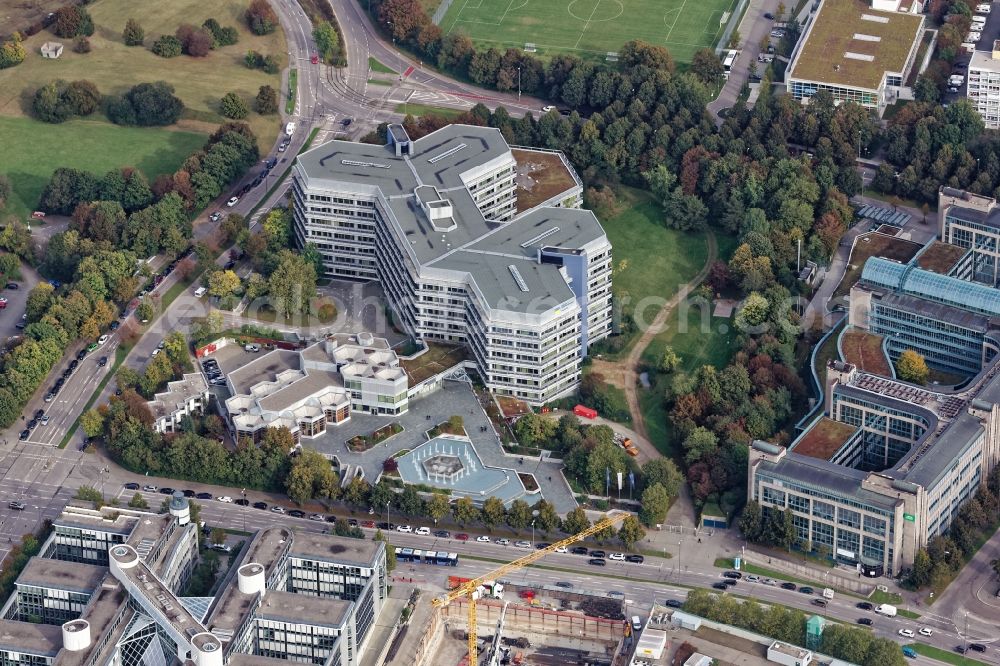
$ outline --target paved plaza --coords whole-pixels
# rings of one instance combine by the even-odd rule
[[[531,473],[536,477],[541,493],[524,497],[530,503],[542,498],[551,502],[559,513],[568,512],[577,506],[571,490],[561,474],[562,462],[508,455],[504,452],[491,424],[471,386],[466,382],[445,380],[441,389],[425,396],[410,401],[408,413],[394,417],[378,416],[354,413],[348,422],[332,428],[320,438],[305,441],[305,445],[327,454],[336,456],[342,466],[350,473],[361,467],[367,480],[372,483],[381,472],[383,460],[404,449],[412,451],[427,441],[426,431],[454,415],[462,416],[465,429],[483,466],[488,468],[509,469],[519,473]],[[348,450],[346,442],[356,435],[368,435],[392,421],[400,423],[405,428],[402,432],[366,451],[357,453]]]

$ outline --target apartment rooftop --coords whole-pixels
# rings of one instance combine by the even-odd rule
[[[157,418],[171,414],[186,404],[190,399],[200,395],[205,395],[208,390],[208,385],[203,375],[197,372],[184,374],[180,380],[168,382],[166,391],[155,394],[154,399],[147,403],[154,417]]]
[[[825,0],[803,38],[804,42],[789,69],[789,78],[874,90],[878,88],[886,72],[903,73],[908,56],[919,37],[923,19],[918,15],[874,10],[863,0]]]
[[[373,566],[376,561],[378,552],[383,546],[382,542],[370,541],[366,539],[340,538],[331,538],[330,536],[308,532],[295,532],[292,541],[290,556],[295,557],[333,563],[337,563],[366,568]]]
[[[509,256],[463,251],[451,255],[437,262],[435,266],[453,271],[475,274],[475,285],[485,302],[493,309],[523,312],[538,312],[547,310],[574,299],[574,293],[555,266]]]
[[[330,598],[321,598],[286,592],[268,590],[257,612],[258,617],[262,619],[339,628],[343,625],[353,602]]]
[[[976,70],[994,72],[1000,72],[1000,40],[995,40],[992,46],[992,51],[977,50],[973,52],[969,65],[970,70],[974,69]]]
[[[100,586],[107,573],[107,568],[78,562],[54,560],[37,556],[31,558],[18,577],[17,584],[84,593],[92,593]]]
[[[55,657],[62,647],[62,626],[5,620],[0,620],[0,651],[4,651],[50,657]]]
[[[130,534],[134,528],[140,514],[129,510],[118,507],[105,506],[98,510],[72,505],[66,506],[62,513],[52,521],[54,525],[72,528],[88,529],[126,536]]]

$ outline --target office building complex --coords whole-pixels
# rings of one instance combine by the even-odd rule
[[[895,3],[875,0],[873,7],[863,0],[824,0],[795,47],[786,76],[787,90],[797,100],[807,100],[820,91],[828,91],[836,102],[855,102],[881,114],[886,106],[901,98],[912,98],[906,82],[913,68],[923,32],[923,17],[910,12],[913,3]],[[897,11],[887,11],[895,4]]]
[[[204,376],[200,373],[186,373],[180,380],[168,382],[166,391],[155,394],[154,399],[147,403],[155,420],[153,426],[156,431],[162,433],[174,432],[180,425],[184,417],[203,414],[209,402],[209,392],[207,383]]]
[[[611,333],[611,246],[593,213],[578,208],[582,186],[562,157],[557,163],[571,176],[567,188],[522,211],[517,193],[518,159],[527,160],[537,150],[509,148],[498,129],[453,125],[411,142],[402,126],[390,126],[387,146],[332,141],[300,155],[293,170],[294,230],[299,244],[314,243],[323,255],[327,277],[380,281],[398,324],[419,339],[467,346],[486,385],[494,392],[541,404],[572,392],[580,380],[580,362],[589,345]]]
[[[987,129],[1000,129],[1000,40],[995,40],[991,51],[974,51],[969,63],[967,85],[967,98],[982,118]]]
[[[935,536],[946,533],[962,505],[973,496],[1000,460],[1000,329],[1000,290],[993,286],[993,251],[979,237],[969,236],[994,215],[995,201],[944,188],[941,193],[942,242],[931,243],[906,264],[871,256],[850,293],[849,330],[878,337],[890,359],[909,348],[920,352],[931,366],[970,377],[955,386],[915,386],[844,361],[831,361],[826,371],[823,411],[787,448],[759,441],[751,446],[748,495],[768,510],[791,510],[798,542],[804,549],[822,552],[842,562],[856,565],[867,575],[896,574],[912,564],[915,552]],[[973,280],[973,276],[987,277],[990,285]]]
[[[231,372],[226,378],[232,395],[225,404],[235,436],[258,442],[268,427],[288,427],[297,443],[303,438],[315,438],[325,433],[328,425],[346,422],[353,411],[372,414],[393,415],[404,413],[408,407],[408,379],[396,355],[384,339],[377,339],[367,332],[353,336],[332,336],[299,351],[276,349],[261,356]]]
[[[177,492],[166,515],[108,507],[98,510],[69,506],[55,522],[57,528],[38,556],[23,569],[0,615],[0,664],[88,666],[166,666],[179,663],[195,666],[253,665],[294,661],[331,666],[357,665],[370,640],[371,631],[388,593],[384,543],[272,528],[255,533],[238,556],[214,597],[185,597],[180,594],[197,557],[197,528],[191,523],[186,499]],[[74,529],[87,533],[91,544],[108,544],[103,558],[76,550],[77,562],[53,559],[67,553],[65,540]],[[104,564],[83,563],[88,558]]]

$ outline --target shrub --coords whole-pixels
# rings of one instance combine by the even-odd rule
[[[213,48],[222,47],[232,45],[238,43],[239,34],[235,27],[228,26],[226,27],[221,26],[214,18],[209,18],[201,26],[213,36]]]
[[[161,57],[168,58],[179,56],[182,52],[182,44],[174,35],[163,35],[155,41],[151,49],[153,53]]]
[[[204,29],[200,29],[190,24],[182,24],[177,30],[175,34],[177,40],[181,43],[182,52],[193,57],[205,57],[213,47],[214,43],[214,39],[210,32]]]
[[[14,33],[11,39],[0,45],[0,69],[3,69],[15,66],[23,62],[26,56],[26,51],[21,41],[21,37],[18,33]]]
[[[55,13],[55,17],[52,26],[52,31],[56,36],[64,38],[71,38],[80,35],[93,35],[93,22],[89,15],[84,9],[73,6],[65,6],[58,9]]]
[[[245,101],[235,92],[229,92],[221,99],[220,112],[226,117],[232,119],[244,119],[249,113],[249,109]]]
[[[278,25],[278,17],[270,6],[267,0],[253,0],[245,13],[245,17],[250,30],[257,35],[262,35],[269,34],[275,31]]]
[[[46,85],[36,91],[32,104],[32,111],[35,117],[45,122],[54,123],[60,123],[73,116],[84,116],[89,115],[96,111],[100,102],[101,96],[95,85],[88,81],[76,81],[69,84],[61,80],[57,80]]]
[[[141,46],[144,41],[144,30],[140,24],[135,19],[129,18],[126,23],[123,33],[123,41],[128,46]]]
[[[278,98],[277,91],[272,87],[268,85],[260,86],[259,91],[255,99],[255,105],[256,111],[260,114],[265,115],[277,113],[278,109]]]
[[[91,46],[90,42],[88,38],[84,36],[80,36],[75,39],[73,49],[76,53],[85,54],[91,52]]]
[[[165,82],[137,84],[123,95],[110,98],[105,112],[113,123],[123,125],[156,126],[168,125],[176,122],[184,108],[180,99],[173,95],[174,88]]]

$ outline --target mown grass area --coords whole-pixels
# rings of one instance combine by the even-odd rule
[[[925,644],[921,643],[912,643],[908,646],[920,655],[956,666],[988,666],[985,662],[946,650]]]
[[[247,28],[243,17],[250,0],[219,0],[209,3],[198,0],[172,0],[168,2],[134,2],[130,0],[97,0],[87,6],[97,29],[90,39],[92,50],[88,55],[75,53],[69,40],[62,40],[66,47],[60,59],[43,59],[39,53],[40,44],[56,38],[46,30],[25,40],[28,56],[21,65],[0,71],[0,116],[23,116],[28,114],[25,96],[29,99],[35,89],[55,79],[92,81],[103,94],[118,94],[138,83],[162,80],[172,85],[187,108],[179,127],[208,133],[225,120],[219,113],[220,98],[232,90],[250,103],[264,84],[280,90],[280,75],[247,68],[244,61],[248,49],[275,56],[284,67],[287,50],[284,33],[280,28],[268,36],[255,36]],[[207,18],[215,18],[221,25],[236,27],[240,35],[237,44],[216,49],[203,58],[182,56],[164,60],[148,48],[163,34],[173,34],[181,24],[201,25]],[[262,148],[271,146],[279,130],[280,120],[275,116],[262,116],[253,111],[246,120],[254,131]],[[145,46],[129,47],[124,44],[122,32],[128,18],[135,18],[145,30]],[[63,143],[63,153],[80,152],[75,142]],[[79,132],[80,139],[85,140],[84,132]]]
[[[369,55],[368,62],[370,71],[379,73],[392,74],[397,74],[396,70],[392,69],[375,58]]]
[[[447,108],[415,103],[402,103],[395,106],[395,112],[410,115],[416,117],[431,114],[448,119],[454,119],[461,115],[464,111],[460,109]]]
[[[288,84],[287,97],[285,107],[285,112],[290,115],[294,112],[297,94],[297,69],[290,69],[288,79]]]
[[[77,120],[54,126],[31,119],[0,116],[0,144],[4,153],[0,163],[0,172],[8,176],[14,192],[3,210],[22,218],[36,208],[40,196],[52,173],[57,167],[70,167],[87,170],[102,175],[111,169],[132,165],[142,171],[150,182],[158,175],[175,171],[188,155],[202,146],[207,137],[202,133],[154,128],[120,127],[103,122]]]

